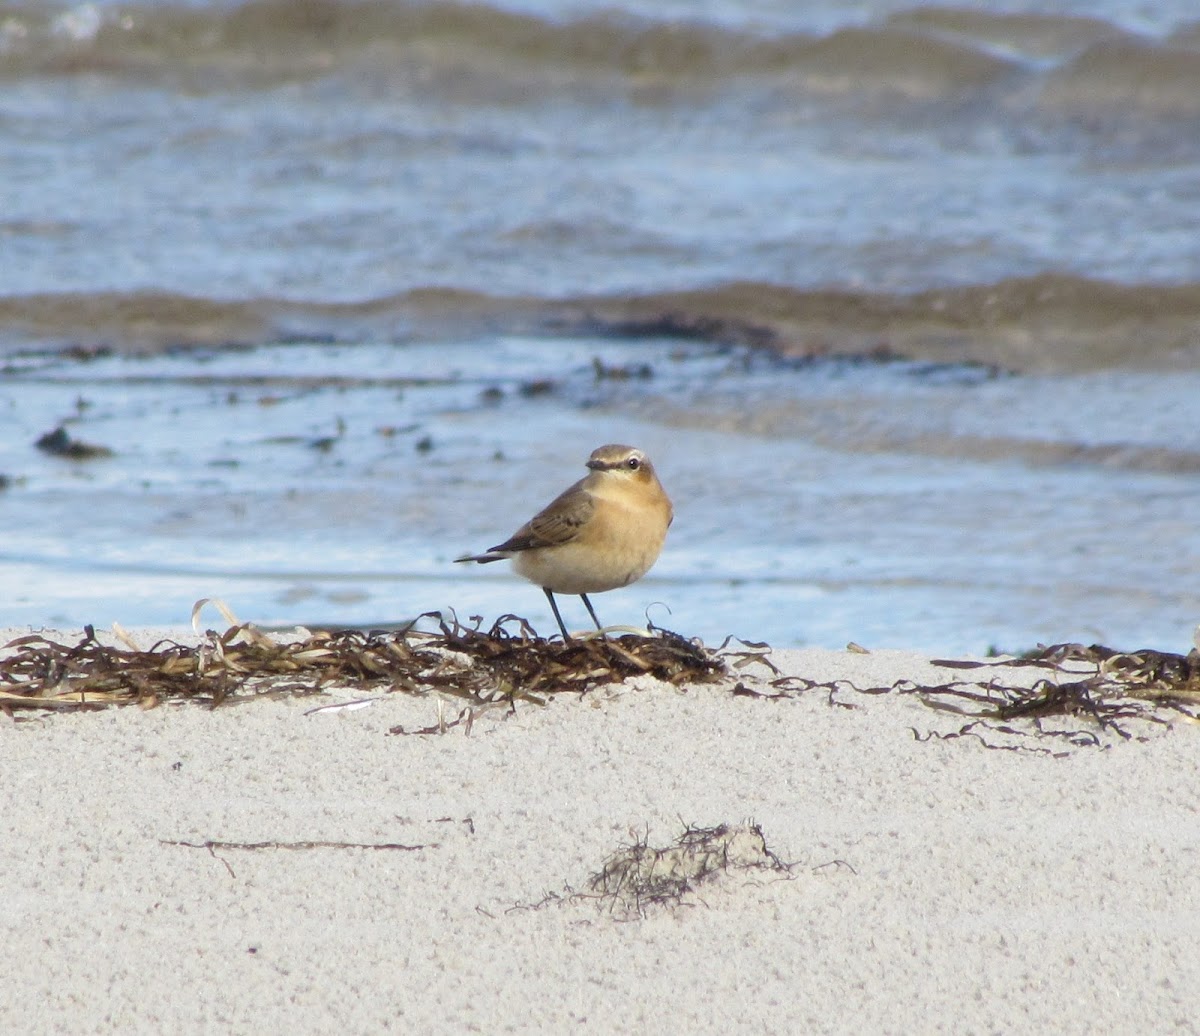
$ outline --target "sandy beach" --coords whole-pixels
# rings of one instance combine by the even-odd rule
[[[206,708],[194,704],[0,716],[0,769],[7,791],[0,856],[7,881],[1,932],[10,974],[0,994],[0,1021],[7,1032],[558,1032],[577,1025],[598,1032],[1196,1032],[1200,1015],[1200,731],[1191,720],[1128,723],[1126,739],[1077,716],[1061,722],[1086,737],[1056,738],[1015,722],[954,737],[965,718],[932,709],[913,693],[865,694],[852,689],[996,680],[1029,685],[1047,674],[1035,668],[946,669],[909,652],[772,651],[781,674],[840,684],[772,697],[774,673],[755,663],[721,683],[676,687],[644,677],[540,706],[495,707],[436,733],[460,711],[430,695],[343,691]],[[686,834],[756,824],[768,852],[757,859],[734,855],[680,897],[638,901],[588,884],[624,848],[669,848]],[[333,711],[321,707],[364,698],[371,704]],[[148,647],[156,630],[134,634]]]

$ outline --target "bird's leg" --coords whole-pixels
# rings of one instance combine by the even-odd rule
[[[591,603],[586,594],[580,594],[580,596],[588,610],[599,631],[603,631],[603,627],[598,619]]]
[[[544,587],[542,588],[548,599],[563,636],[565,642],[570,642],[571,639],[564,624],[552,591],[548,588]]]

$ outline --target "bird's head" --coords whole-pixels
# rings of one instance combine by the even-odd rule
[[[627,445],[617,444],[609,444],[597,448],[591,454],[586,466],[593,472],[610,473],[613,477],[639,484],[649,484],[657,481],[651,461],[642,450]]]

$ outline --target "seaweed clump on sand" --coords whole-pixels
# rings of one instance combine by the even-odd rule
[[[588,879],[585,896],[595,897],[609,909],[631,915],[644,916],[648,906],[677,906],[700,885],[733,871],[755,872],[785,876],[791,868],[768,848],[761,826],[754,824],[730,825],[722,824],[712,828],[688,827],[674,844],[659,848],[652,847],[644,837],[612,854],[598,871]]]
[[[691,904],[700,887],[734,874],[754,880],[789,877],[795,864],[785,862],[769,848],[761,826],[750,822],[703,827],[688,825],[675,843],[659,847],[651,846],[644,835],[614,851],[578,892],[568,884],[563,893],[552,892],[534,904],[517,904],[512,910],[538,910],[551,906],[590,901],[620,919],[645,918],[653,907],[671,909]],[[830,861],[839,866],[844,861]]]
[[[1149,649],[1122,651],[1104,646],[1063,643],[1040,647],[1017,657],[980,660],[932,659],[932,664],[948,670],[985,673],[935,684],[903,678],[885,686],[860,686],[844,678],[825,680],[783,674],[771,661],[768,645],[747,643],[743,652],[719,651],[737,671],[754,664],[767,668],[772,676],[743,679],[731,688],[733,695],[761,699],[785,699],[819,690],[826,694],[830,705],[854,709],[846,694],[912,696],[934,711],[966,718],[968,722],[950,731],[912,732],[921,741],[971,737],[987,748],[1061,755],[1080,747],[1104,747],[1114,740],[1146,740],[1150,728],[1170,729],[1176,721],[1200,723],[1200,647],[1185,655]],[[993,671],[1012,669],[1018,674],[1011,683]],[[1029,670],[1046,672],[1045,676],[1030,683]],[[1061,751],[1045,745],[1056,742],[1066,747]]]
[[[77,643],[64,645],[37,633],[15,639],[0,652],[0,709],[85,710],[117,705],[153,706],[190,700],[213,708],[257,698],[316,694],[335,686],[422,694],[433,691],[463,699],[465,705],[492,705],[520,700],[541,704],[561,692],[583,693],[630,676],[645,675],[676,685],[722,678],[725,662],[698,642],[653,626],[646,635],[628,633],[614,638],[592,635],[566,641],[540,639],[525,619],[504,615],[486,632],[430,612],[420,618],[436,621],[437,631],[303,631],[299,637],[272,638],[250,624],[235,624],[219,634],[210,630],[196,646],[165,640],[140,650],[126,634],[118,633],[121,645],[104,644],[89,625]]]
[[[1045,668],[1055,676],[1038,680],[1030,687],[1008,687],[991,680],[985,685],[952,683],[936,687],[903,687],[904,692],[917,694],[930,707],[971,717],[974,721],[953,734],[939,737],[980,736],[979,729],[1020,736],[1026,732],[1010,725],[1013,721],[1029,723],[1034,733],[1062,739],[1076,747],[1102,744],[1099,734],[1114,735],[1124,740],[1134,739],[1133,727],[1138,721],[1169,727],[1174,719],[1200,721],[1200,649],[1193,649],[1186,655],[1149,649],[1127,652],[1100,645],[1085,646],[1075,642],[1040,647],[1013,659],[978,662],[935,660],[935,664],[959,670],[1000,666]],[[1089,721],[1092,730],[1061,726],[1062,719]],[[987,743],[987,747],[1014,747]]]

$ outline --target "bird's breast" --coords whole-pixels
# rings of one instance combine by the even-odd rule
[[[525,551],[514,557],[514,569],[523,577],[556,593],[567,594],[597,593],[628,585],[643,576],[657,560],[662,548],[670,518],[670,503],[633,499],[619,495],[597,494],[592,518],[569,543]]]

